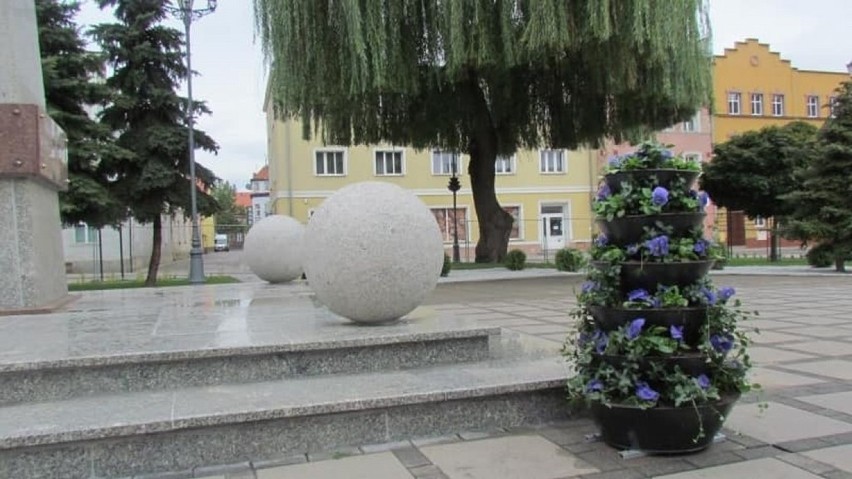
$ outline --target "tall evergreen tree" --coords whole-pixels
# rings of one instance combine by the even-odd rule
[[[437,147],[467,152],[480,238],[475,250],[477,262],[498,261],[506,254],[513,218],[500,207],[495,192],[495,161],[497,154],[510,154],[520,147],[573,147],[609,136],[618,141],[636,127],[659,129],[692,116],[699,105],[708,103],[711,88],[708,20],[705,0],[451,0],[342,1],[254,0],[257,31],[271,65],[271,88],[280,118],[301,118],[307,137],[313,124],[321,126],[324,140],[336,144],[389,142],[422,148]]]
[[[102,158],[119,157],[127,153],[114,144],[108,128],[94,120],[88,110],[105,103],[109,99],[110,90],[103,82],[104,61],[100,55],[86,50],[86,43],[73,19],[79,9],[79,2],[61,2],[57,0],[36,0],[36,7],[47,112],[67,134],[69,186],[68,191],[60,193],[60,209],[62,220],[65,224],[87,223],[91,226],[98,227],[116,223],[124,217],[124,208],[108,189],[108,181],[102,166]]]
[[[92,34],[100,45],[113,72],[105,83],[115,91],[115,98],[102,112],[102,120],[117,133],[117,144],[132,152],[132,156],[111,161],[105,166],[113,174],[115,191],[137,220],[152,224],[153,244],[145,285],[156,285],[162,242],[162,215],[181,212],[186,216],[190,211],[190,192],[188,146],[188,131],[185,113],[186,100],[176,93],[179,83],[188,73],[183,63],[182,34],[177,30],[162,25],[169,0],[97,0],[101,8],[112,7],[119,23],[98,25],[92,28]],[[197,164],[198,209],[201,215],[215,213],[215,203],[205,192],[215,181],[215,174]],[[218,150],[215,141],[202,131],[194,130],[195,146],[210,151]],[[195,102],[191,114],[210,113],[203,103]]]
[[[852,199],[849,182],[852,177],[852,81],[846,81],[838,88],[835,102],[832,106],[833,115],[826,120],[818,135],[818,143],[819,151],[803,175],[804,180],[799,190],[789,196],[796,206],[792,220],[789,225],[788,234],[803,241],[817,243],[831,250],[835,260],[836,271],[845,271],[845,260],[852,255]]]

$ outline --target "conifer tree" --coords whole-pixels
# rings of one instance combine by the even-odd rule
[[[108,162],[105,166],[114,177],[113,186],[118,196],[137,220],[152,225],[153,245],[145,285],[156,285],[162,242],[162,214],[190,214],[190,190],[187,136],[188,132],[185,113],[186,100],[176,93],[179,83],[187,74],[182,55],[182,34],[177,30],[163,25],[169,0],[97,0],[101,8],[112,7],[119,23],[98,25],[92,28],[92,33],[105,55],[112,72],[105,82],[114,92],[114,98],[102,112],[101,119],[116,132],[118,145],[130,151],[131,155]],[[205,192],[217,179],[210,170],[197,164],[198,207],[200,215],[215,213],[215,203]],[[195,130],[195,146],[210,151],[216,151],[218,145],[202,131]],[[195,102],[191,109],[194,115],[210,112],[203,103]]]
[[[64,131],[67,137],[69,186],[67,191],[60,193],[60,210],[63,223],[71,225],[83,222],[97,228],[119,222],[124,216],[124,209],[108,188],[108,179],[101,165],[103,158],[120,156],[127,153],[114,144],[109,129],[95,120],[89,112],[108,101],[110,91],[103,81],[104,61],[98,53],[87,51],[86,43],[73,19],[79,9],[79,2],[61,2],[57,0],[36,0],[36,7],[47,113]]]
[[[850,179],[852,175],[852,81],[846,81],[838,88],[832,108],[832,116],[826,120],[818,135],[818,152],[804,172],[800,190],[788,196],[797,207],[788,228],[788,235],[810,243],[819,244],[831,251],[837,272],[845,271],[845,262],[852,254],[852,195],[850,191]]]
[[[321,127],[324,142],[347,145],[385,142],[460,151],[470,156],[469,168],[480,236],[475,255],[478,262],[500,261],[506,253],[513,220],[498,204],[495,192],[495,159],[498,154],[508,155],[520,148],[569,148],[611,137],[617,142],[635,129],[657,129],[690,118],[701,104],[709,104],[710,80],[709,30],[705,0],[420,0],[360,1],[254,0],[257,31],[271,66],[270,87],[280,119],[300,118],[309,137],[314,126]]]

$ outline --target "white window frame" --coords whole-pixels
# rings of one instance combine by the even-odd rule
[[[433,176],[452,176],[452,155],[455,155],[456,161],[456,176],[462,176],[464,169],[464,159],[461,153],[448,150],[440,150],[434,149],[430,155],[430,168]],[[441,159],[440,168],[436,169],[436,155],[440,155]],[[447,158],[451,162],[447,163],[444,163],[444,158]]]
[[[688,152],[684,152],[682,156],[683,156],[683,158],[688,160],[688,159],[692,158],[696,159],[699,163],[701,163],[703,158],[701,153],[699,152],[690,151]]]
[[[500,175],[512,175],[516,174],[517,170],[516,156],[514,154],[510,156],[498,155],[495,161],[495,174]],[[503,167],[508,163],[509,167],[509,171],[505,171]]]
[[[742,111],[742,96],[741,92],[735,92],[731,91],[733,92],[728,92],[727,97],[728,106],[727,110],[729,115],[741,115]]]
[[[405,150],[400,148],[377,148],[373,150],[373,172],[374,176],[404,176],[406,171],[406,159]],[[377,156],[380,154],[400,154],[400,172],[387,173],[388,160],[387,156],[383,156],[383,162],[385,171],[378,171],[378,160]]]
[[[700,112],[695,114],[693,118],[682,123],[682,131],[686,133],[696,133],[701,131],[700,116]]]
[[[756,216],[753,221],[755,228],[766,228],[766,219],[760,216]]]
[[[829,96],[828,101],[829,117],[831,118],[835,118],[836,114],[835,108],[836,109],[837,96],[831,95],[833,96]]]
[[[523,241],[525,237],[524,209],[522,203],[514,203],[510,204],[506,204],[500,205],[504,208],[518,208],[518,236],[509,238],[510,241]]]
[[[312,161],[314,175],[322,177],[339,177],[346,176],[348,171],[348,152],[346,148],[340,147],[327,147],[323,148],[317,148],[313,150]],[[321,153],[342,153],[342,172],[329,173],[325,171],[321,173],[317,170],[317,155]],[[328,160],[326,156],[325,161],[325,168],[328,168]]]
[[[471,220],[469,215],[470,211],[467,205],[458,205],[456,209],[457,210],[457,216],[460,216],[464,219],[464,227],[459,229],[459,244],[469,242],[470,236],[470,227]],[[452,224],[448,222],[449,214],[453,209],[452,205],[446,206],[437,205],[433,206],[429,205],[430,214],[434,215],[433,210],[444,210],[444,220],[446,228],[446,238],[442,234],[443,244],[452,244],[454,240]]]
[[[764,116],[764,97],[763,93],[751,93],[750,97],[751,105],[751,116]]]
[[[820,108],[818,95],[808,95],[806,98],[806,116],[809,118],[819,118],[819,112]]]
[[[91,226],[84,222],[81,222],[74,225],[74,244],[90,244],[97,243],[97,229]],[[77,234],[79,229],[83,228],[83,241],[79,241]]]
[[[785,98],[783,94],[772,94],[772,116],[783,117],[785,112]]]
[[[539,149],[539,168],[540,174],[547,175],[563,175],[567,173],[567,154],[565,149]],[[551,164],[554,159],[550,157],[549,153],[556,152],[561,156],[562,161],[558,164]],[[556,168],[556,166],[560,166],[562,168]]]

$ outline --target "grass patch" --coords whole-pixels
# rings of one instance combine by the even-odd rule
[[[783,258],[775,262],[770,262],[768,258],[764,257],[735,257],[731,258],[728,258],[725,267],[748,266],[808,266],[807,259],[805,258]]]
[[[505,269],[505,265],[502,263],[485,263],[463,262],[452,264],[452,270],[471,270],[492,269],[496,268]],[[550,269],[555,269],[556,267],[555,263],[531,262],[526,262],[524,268],[527,269],[533,268]]]
[[[124,289],[141,288],[145,287],[144,283],[144,279],[134,279],[132,280],[118,280],[90,281],[69,283],[68,286],[69,291],[86,291],[103,290]],[[160,287],[181,286],[190,285],[189,280],[185,278],[176,278],[175,277],[158,279],[156,287]],[[204,284],[222,284],[237,283],[240,281],[231,276],[222,275],[220,276],[207,276]]]

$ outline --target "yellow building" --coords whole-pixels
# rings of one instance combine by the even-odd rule
[[[352,183],[366,181],[387,181],[414,192],[433,212],[444,236],[445,244],[449,252],[453,239],[453,197],[447,186],[455,165],[462,187],[457,196],[457,227],[462,261],[473,261],[478,229],[467,171],[468,157],[443,151],[420,150],[398,145],[341,146],[323,145],[316,136],[310,141],[303,140],[301,123],[292,120],[283,122],[275,118],[270,105],[266,103],[271,209],[276,213],[290,216],[305,223],[322,201],[340,188]],[[499,203],[516,218],[508,249],[521,249],[530,254],[544,254],[551,258],[555,251],[564,247],[587,247],[591,238],[590,204],[593,187],[597,182],[595,153],[591,151],[543,150],[521,151],[509,158],[498,158],[497,163],[496,191]]]
[[[713,136],[714,144],[722,143],[737,134],[773,125],[780,126],[793,121],[804,121],[819,127],[830,114],[830,105],[835,89],[850,78],[850,73],[802,70],[793,67],[789,60],[782,59],[779,53],[772,52],[767,44],[761,43],[756,39],[747,39],[714,58],[713,71],[714,97]],[[740,212],[730,212],[717,219],[722,239],[730,238],[729,244],[753,247],[765,247],[767,239],[767,222],[760,218],[746,220]]]

